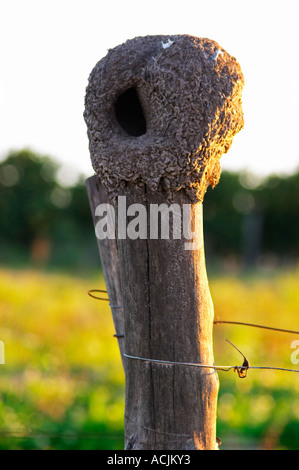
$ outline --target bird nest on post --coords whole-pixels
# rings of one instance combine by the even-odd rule
[[[236,60],[212,40],[183,35],[138,37],[112,49],[95,67],[90,76],[86,94],[85,119],[88,131],[91,159],[96,175],[88,180],[87,185],[95,223],[101,212],[95,209],[101,204],[113,204],[112,214],[118,214],[118,228],[116,236],[102,237],[98,241],[104,273],[126,377],[125,449],[215,449],[216,409],[218,390],[218,378],[215,370],[212,344],[213,326],[213,307],[206,274],[202,222],[202,202],[208,186],[217,184],[220,174],[219,158],[230,148],[233,137],[243,126],[241,95],[244,82],[242,72]],[[151,211],[152,207],[160,209],[160,236],[152,236]],[[129,237],[128,223],[137,210],[140,223],[135,223],[133,236]],[[183,212],[184,237],[195,242],[188,245],[178,234],[177,228],[181,229]],[[163,232],[163,224],[169,221],[172,211],[173,227]],[[142,233],[135,230],[144,221]]]
[[[85,119],[87,123],[91,157],[94,170],[99,175],[109,194],[115,197],[118,188],[128,182],[137,184],[144,183],[152,190],[164,190],[173,192],[185,187],[191,201],[202,201],[208,185],[216,186],[220,175],[219,157],[230,148],[233,137],[243,126],[243,115],[241,103],[241,94],[244,82],[240,67],[235,58],[231,56],[214,41],[185,35],[171,36],[156,36],[138,37],[112,49],[95,67],[90,76],[87,89]]]

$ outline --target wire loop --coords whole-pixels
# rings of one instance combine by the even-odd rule
[[[103,293],[108,294],[106,290],[94,289],[92,289],[88,291],[88,295],[93,298],[97,300],[106,301],[107,301],[109,302],[109,298],[105,298],[99,297],[93,294],[93,293],[97,292],[98,293]]]

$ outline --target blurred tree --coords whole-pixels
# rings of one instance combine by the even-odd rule
[[[30,254],[33,260],[53,263],[57,265],[98,266],[99,260],[93,225],[86,190],[84,177],[77,175],[75,177],[49,157],[40,155],[27,149],[10,153],[4,161],[0,162],[0,261],[9,261],[12,251],[22,250]],[[205,197],[204,216],[205,242],[208,259],[216,261],[220,258],[233,256],[247,267],[256,264],[262,254],[274,255],[289,262],[297,261],[299,253],[299,172],[289,176],[271,176],[264,180],[247,172],[235,173],[223,171],[220,182],[213,191],[210,187]],[[60,178],[62,169],[65,177]]]
[[[23,250],[30,254],[33,261],[47,262],[50,257],[58,264],[66,264],[80,258],[80,254],[84,257],[84,248],[94,235],[91,217],[86,192],[84,178],[78,178],[74,186],[68,187],[58,183],[57,176],[60,166],[50,157],[40,155],[27,149],[11,152],[5,160],[0,163],[0,240],[2,248],[1,258],[5,257],[4,247]],[[80,251],[79,247],[82,247],[82,254]],[[96,242],[94,250],[96,253]]]
[[[219,184],[213,189],[210,187],[205,197],[204,210],[204,224],[206,251],[210,257],[215,258],[225,255],[240,253],[241,245],[242,220],[243,216],[240,210],[236,210],[235,201],[244,192],[239,180],[239,174],[223,171]]]
[[[270,176],[258,192],[261,203],[264,208],[263,243],[262,248],[263,252],[277,253],[286,259],[292,261],[299,255],[299,172],[292,175],[280,177],[278,176]]]
[[[210,187],[205,197],[204,212],[205,221],[204,225],[206,245],[208,256],[216,258],[233,254],[243,261],[246,266],[256,265],[261,254],[268,255],[273,255],[288,262],[295,263],[299,255],[299,171],[292,175],[270,176],[263,180],[245,172],[235,173],[223,171],[220,182],[213,191]]]
[[[57,185],[55,181],[55,176],[57,169],[57,165],[48,157],[42,157],[29,150],[23,150],[16,152],[12,152],[0,165],[0,204],[1,224],[0,239],[8,241],[25,247],[29,247],[35,239],[47,237],[52,226],[56,218],[56,208],[51,198],[53,192]]]

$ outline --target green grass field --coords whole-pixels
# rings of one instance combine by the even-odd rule
[[[0,338],[5,344],[6,364],[0,366],[0,449],[123,449],[124,377],[108,303],[95,301],[86,294],[90,288],[105,288],[103,279],[98,275],[82,278],[65,274],[48,273],[35,270],[0,269]],[[219,372],[220,384],[217,434],[222,441],[221,449],[299,449],[299,374],[275,371],[260,371],[250,370],[246,379],[239,379],[235,372]],[[248,322],[298,330],[299,298],[299,270],[268,276],[255,275],[245,277],[223,276],[210,276],[210,286],[214,303],[216,319]],[[274,366],[299,369],[299,365],[291,364],[291,343],[299,338],[293,335],[229,325],[215,325],[214,345],[216,365],[241,365],[243,359],[224,339],[229,339],[246,355],[252,365]]]

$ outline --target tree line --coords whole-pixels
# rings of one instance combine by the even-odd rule
[[[0,164],[0,241],[1,245],[0,262],[14,264],[34,262],[50,265],[88,267],[99,263],[93,224],[86,191],[85,178],[81,176],[71,183],[67,178],[61,178],[62,167],[49,156],[40,155],[28,149],[10,152]],[[247,172],[233,172],[223,171],[220,182],[215,189],[208,189],[204,202],[204,228],[207,259],[216,263],[222,259],[232,259],[245,266],[252,266],[273,260],[277,263],[293,264],[297,263],[299,252],[299,170],[291,175],[272,175],[262,180]]]

